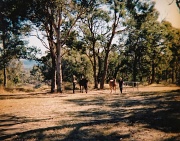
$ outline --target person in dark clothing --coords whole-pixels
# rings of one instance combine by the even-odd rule
[[[123,86],[123,81],[121,76],[118,82],[119,84],[120,91],[122,94]]]
[[[76,77],[77,76],[73,75],[73,93],[75,93],[75,87],[77,82]]]
[[[87,94],[88,85],[87,87],[88,81],[86,78],[82,77],[82,78],[79,82],[80,88],[80,92],[84,93],[83,92],[83,87],[85,90]]]

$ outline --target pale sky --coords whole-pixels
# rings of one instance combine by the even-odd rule
[[[176,4],[176,0],[172,1],[174,0],[154,0],[156,3],[155,7],[160,13],[159,21],[160,20],[161,22],[164,18],[167,21],[171,22],[173,27],[178,28],[180,28],[180,11],[177,6]],[[173,1],[173,2],[170,6],[169,4]]]

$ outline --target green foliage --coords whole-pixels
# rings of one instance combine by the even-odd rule
[[[95,82],[97,78],[102,76],[107,71],[106,79],[122,76],[128,78],[128,80],[138,81],[147,80],[148,78],[152,79],[152,82],[172,79],[173,83],[179,80],[180,75],[179,73],[180,67],[179,63],[180,49],[180,30],[173,28],[171,24],[165,21],[161,23],[157,21],[158,17],[158,13],[154,8],[155,3],[151,1],[131,0],[110,0],[106,1],[84,0],[81,1],[77,0],[70,1],[48,0],[29,0],[25,1],[21,0],[7,0],[5,1],[0,1],[0,34],[1,32],[0,43],[2,46],[0,49],[0,68],[2,69],[10,65],[12,59],[17,58],[36,59],[36,55],[39,50],[35,47],[27,47],[27,43],[23,40],[22,35],[26,34],[30,31],[33,23],[40,31],[45,33],[48,40],[50,52],[45,56],[39,59],[40,64],[32,68],[31,75],[39,81],[52,79],[54,72],[54,68],[57,68],[58,50],[61,49],[61,54],[63,81],[72,81],[72,75],[76,75],[78,77],[84,75]],[[22,81],[20,76],[10,74],[15,70],[8,69],[8,80],[14,83],[18,83]],[[3,72],[1,70],[0,83],[3,82],[2,76]],[[115,37],[117,37],[120,42],[114,42]]]
[[[171,78],[172,81],[170,82],[175,83],[180,83],[178,82],[180,78],[180,71],[179,73],[180,67],[179,63],[180,57],[180,49],[179,51],[180,45],[180,29],[173,28],[171,24],[168,22],[164,21],[163,24],[163,25],[166,30],[166,38],[167,48],[170,53],[169,54],[168,58],[167,60],[167,57],[165,61],[166,63],[167,62],[165,79]],[[166,61],[169,60],[167,61],[169,62]]]
[[[46,81],[51,79],[52,69],[51,68],[52,64],[50,54],[45,55],[47,56],[43,56],[38,60],[39,64],[36,69],[39,70],[40,68],[41,74],[43,77],[45,82]],[[32,70],[32,74],[36,72],[35,70]]]
[[[21,74],[24,74],[24,70],[22,62],[18,60],[14,59],[12,59],[9,63],[9,64],[6,69],[7,69],[7,79],[9,84],[14,85],[15,83],[15,85],[19,83],[22,83],[24,78],[25,77]]]
[[[0,42],[2,46],[0,54],[0,68],[4,70],[4,74],[3,72],[4,77],[3,82],[4,80],[4,86],[6,86],[6,69],[9,65],[12,59],[29,58],[33,59],[35,58],[35,54],[33,54],[36,49],[37,48],[26,48],[26,43],[23,39],[23,34],[30,31],[30,26],[26,26],[26,22],[27,18],[26,16],[28,7],[27,6],[29,5],[23,5],[23,1],[19,0],[13,0],[15,1],[10,0],[6,0],[4,1],[0,1]],[[16,83],[20,80],[16,77],[10,81],[14,81]]]
[[[90,63],[88,59],[85,55],[77,53],[73,51],[71,52],[71,56],[65,56],[63,60],[63,64],[62,67],[63,71],[63,75],[64,81],[68,81],[71,82],[72,80],[72,76],[74,75],[79,79],[83,76],[87,77],[90,81],[92,78],[92,65],[91,67]]]
[[[31,77],[31,79],[35,81],[36,82],[42,82],[43,80],[43,76],[39,66],[38,65],[36,66],[37,65],[33,66],[32,70],[30,71]]]
[[[70,52],[63,57],[62,63],[63,77],[63,81],[68,82],[72,82],[72,76],[75,75],[79,80],[82,75],[86,77],[90,80],[92,80],[92,71],[90,63],[88,59],[85,55],[77,53],[75,50],[71,50]],[[36,66],[35,65],[31,71],[31,75],[36,77],[37,79],[37,73],[43,75],[44,79],[44,81],[51,80],[51,59],[49,55],[42,57],[39,61],[40,65]]]

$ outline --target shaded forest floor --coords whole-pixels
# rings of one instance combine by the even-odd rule
[[[9,141],[13,140],[14,141],[144,141],[180,141],[180,87],[147,86],[145,87],[141,87],[137,90],[128,89],[121,95],[118,90],[110,95],[110,90],[91,90],[87,93],[80,93],[77,90],[76,94],[72,94],[72,91],[67,91],[62,94],[51,94],[42,91],[38,92],[33,92],[0,94],[0,140]]]

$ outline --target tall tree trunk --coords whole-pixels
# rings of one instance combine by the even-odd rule
[[[57,64],[56,68],[57,84],[57,92],[62,93],[62,45],[61,40],[62,42],[61,37],[61,33],[60,28],[62,20],[62,7],[58,10],[59,14],[58,17],[59,21],[58,22],[56,31],[57,37],[57,43],[56,47],[57,55],[56,66]]]
[[[97,73],[97,68],[96,70],[97,67],[96,58],[95,45],[96,41],[93,41],[93,69],[94,83],[94,89],[97,89],[98,87]]]
[[[61,51],[61,45],[58,45],[57,50],[57,69],[56,73],[57,79],[57,92],[63,93],[62,92],[62,67],[61,60],[62,62]]]
[[[58,32],[59,34],[56,36],[58,37],[57,44],[57,55],[56,66],[57,64],[56,69],[57,83],[57,92],[63,93],[62,92],[62,55],[61,57],[62,51],[61,41],[60,38],[60,31]]]
[[[104,69],[103,72],[100,84],[100,89],[104,89],[104,84],[107,72],[108,66],[108,60],[109,54],[109,50],[107,50],[105,56],[104,64],[103,69]]]
[[[56,58],[55,47],[53,39],[53,19],[51,19],[49,23],[51,24],[47,25],[49,24],[45,24],[46,30],[46,32],[48,36],[48,41],[50,50],[51,60],[52,58],[51,63],[51,93],[54,93],[55,92],[56,84]]]
[[[110,50],[111,44],[115,34],[116,26],[117,28],[116,22],[116,18],[115,21],[113,25],[112,34],[110,39],[108,43],[107,44],[105,51],[105,56],[103,70],[104,68],[103,72],[102,77],[100,84],[100,89],[104,89],[104,84],[107,73],[108,67],[108,61]]]
[[[98,56],[98,75],[97,76],[98,86],[101,81],[102,73],[101,75],[102,63],[101,58],[102,57]]]
[[[117,9],[117,4],[114,0],[114,21],[112,27],[112,31],[109,41],[107,43],[106,50],[105,48],[105,52],[104,67],[103,65],[104,69],[103,67],[104,71],[103,69],[102,79],[100,83],[100,89],[104,89],[104,84],[107,73],[108,65],[108,60],[111,47],[112,41],[116,33],[116,29],[118,25],[119,21],[119,19],[117,15],[116,14],[118,13],[116,7]]]
[[[52,68],[51,79],[51,93],[54,93],[55,92],[56,80],[56,61],[54,53],[51,53],[52,65],[51,70]]]

